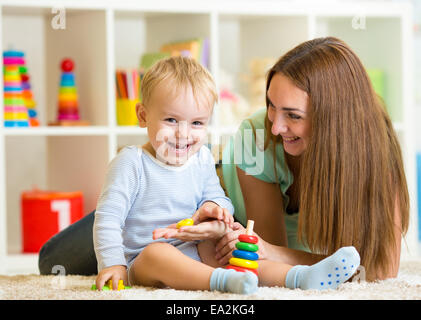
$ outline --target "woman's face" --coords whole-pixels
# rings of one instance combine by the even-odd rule
[[[269,102],[268,111],[268,118],[272,124],[271,131],[273,135],[279,135],[282,137],[284,150],[289,154],[295,156],[301,155],[306,148],[309,140],[311,127],[308,115],[308,94],[294,85],[292,81],[281,73],[277,73],[272,78],[267,93],[267,97]]]

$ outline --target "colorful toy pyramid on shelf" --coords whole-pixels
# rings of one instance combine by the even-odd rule
[[[80,120],[78,98],[77,90],[75,85],[74,64],[73,60],[67,58],[62,60],[61,64],[61,68],[62,72],[61,75],[59,92],[58,99],[58,109],[57,122],[49,124],[52,125],[61,125],[65,126],[82,125],[89,125],[89,122]]]
[[[37,118],[37,113],[35,109],[35,102],[33,98],[25,61],[24,52],[11,50],[3,52],[3,57],[4,89],[4,127],[20,127],[39,126],[39,122]]]

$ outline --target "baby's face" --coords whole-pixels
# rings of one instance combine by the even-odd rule
[[[207,127],[211,116],[212,106],[208,106],[207,100],[199,96],[198,104],[194,98],[191,87],[182,88],[177,95],[173,94],[168,88],[166,82],[158,85],[153,91],[147,105],[143,107],[147,130],[150,143],[155,152],[155,157],[160,160],[170,165],[179,166],[184,164],[190,157],[194,155],[207,140]]]

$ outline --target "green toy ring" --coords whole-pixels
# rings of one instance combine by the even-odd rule
[[[248,243],[244,242],[237,242],[236,244],[236,248],[240,250],[242,250],[254,252],[258,251],[259,247],[255,244]]]

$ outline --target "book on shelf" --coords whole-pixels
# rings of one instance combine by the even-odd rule
[[[153,64],[159,60],[170,56],[170,54],[165,52],[153,52],[151,53],[147,53],[143,54],[141,58],[140,65],[141,70],[146,70],[150,68]]]
[[[198,38],[196,39],[181,41],[173,42],[165,44],[161,47],[161,52],[167,53],[172,56],[177,56],[182,55],[191,57],[202,64],[204,66],[208,68],[209,66],[209,38]]]

